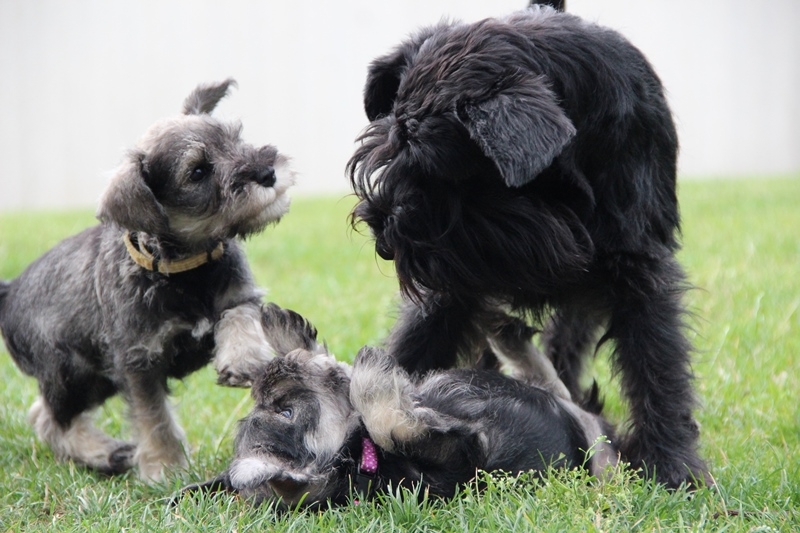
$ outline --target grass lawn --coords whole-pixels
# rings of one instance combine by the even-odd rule
[[[160,485],[146,486],[132,474],[107,479],[69,463],[56,463],[50,451],[38,442],[24,417],[36,394],[36,383],[19,372],[3,348],[0,353],[0,531],[357,531],[607,531],[656,530],[795,531],[800,529],[800,247],[800,177],[782,179],[680,182],[685,247],[680,256],[694,286],[688,297],[694,316],[692,337],[697,349],[694,367],[702,405],[697,415],[702,427],[702,451],[719,486],[693,493],[669,492],[622,471],[607,483],[592,482],[584,472],[552,472],[543,482],[530,478],[486,477],[487,490],[479,492],[468,486],[453,502],[427,501],[420,505],[406,492],[376,502],[325,512],[300,512],[278,517],[267,507],[254,509],[239,500],[225,496],[187,500],[171,511],[164,502],[181,485],[207,478],[223,469],[229,456],[235,422],[250,410],[248,391],[217,387],[208,368],[172,385],[177,412],[193,446],[192,466]],[[353,201],[349,198],[296,199],[288,218],[245,244],[258,282],[269,289],[267,298],[308,316],[339,358],[350,360],[361,345],[379,342],[392,325],[397,292],[391,264],[376,258],[368,238],[348,230],[346,218]],[[60,213],[0,213],[0,279],[10,279],[60,239],[95,223],[91,211]],[[607,398],[607,414],[618,422],[625,412],[602,353],[593,369]],[[115,398],[97,412],[97,424],[113,435],[127,435],[123,403]]]

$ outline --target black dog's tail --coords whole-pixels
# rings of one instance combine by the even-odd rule
[[[565,11],[566,7],[566,0],[531,0],[529,6],[530,7],[537,5],[548,5],[554,8],[559,11]]]

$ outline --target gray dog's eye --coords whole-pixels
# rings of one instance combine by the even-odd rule
[[[293,410],[290,408],[285,408],[280,410],[280,415],[288,419],[291,419],[293,415]]]
[[[211,173],[211,167],[208,163],[204,163],[194,168],[191,173],[189,179],[193,182],[198,182],[203,180]]]

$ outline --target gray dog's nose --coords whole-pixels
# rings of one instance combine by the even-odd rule
[[[270,187],[274,185],[276,180],[274,168],[272,167],[267,167],[267,168],[259,170],[254,177],[254,181],[261,185],[265,187]]]

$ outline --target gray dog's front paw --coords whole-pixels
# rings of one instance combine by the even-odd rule
[[[237,387],[248,388],[252,386],[253,380],[252,375],[246,372],[241,372],[240,369],[236,369],[224,368],[225,369],[218,370],[217,383],[219,385],[231,387]]]
[[[227,310],[223,315],[215,330],[216,352],[214,360],[214,366],[218,375],[218,384],[235,387],[249,387],[275,354],[273,349],[265,334],[261,320],[261,311],[260,306],[245,304]]]
[[[215,368],[218,374],[217,381],[219,385],[234,387],[251,387],[255,378],[262,373],[267,364],[274,356],[268,344],[248,349],[241,347],[235,350],[218,353],[215,362]]]

